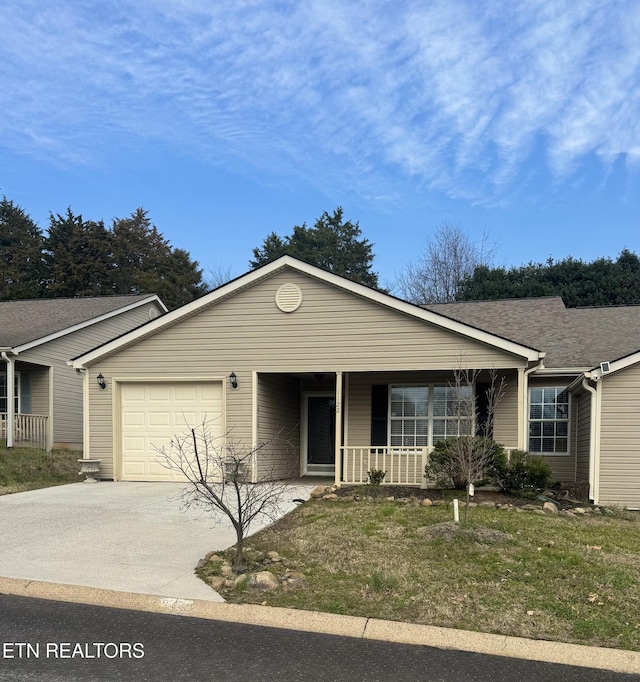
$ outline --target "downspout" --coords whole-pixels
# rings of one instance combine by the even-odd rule
[[[590,432],[589,455],[589,496],[593,503],[597,503],[597,499],[595,483],[596,475],[596,459],[598,434],[597,413],[597,390],[588,383],[589,380],[586,374],[582,381],[582,386],[585,390],[589,391],[591,395],[590,414]]]
[[[527,444],[526,432],[529,415],[528,414],[528,381],[529,375],[539,370],[544,369],[544,358],[547,353],[541,353],[537,365],[523,371],[522,375],[521,390],[521,403],[520,419],[522,423],[522,427],[519,434],[519,449],[526,451],[528,449]]]
[[[89,417],[89,376],[87,368],[76,368],[76,372],[82,376],[83,386],[83,459],[90,459],[90,440]]]
[[[14,444],[14,421],[15,399],[14,390],[15,392],[15,371],[13,359],[12,360],[4,350],[1,354],[6,363],[7,369],[6,391],[7,395],[7,422],[6,447],[11,448]]]

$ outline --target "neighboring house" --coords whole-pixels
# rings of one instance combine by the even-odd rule
[[[505,395],[495,410],[494,438],[509,449],[527,449],[547,457],[558,480],[588,480],[593,501],[640,508],[640,307],[567,310],[558,298],[463,303],[418,307],[286,256],[245,275],[168,314],[74,359],[73,367],[86,372],[85,457],[101,459],[101,477],[119,480],[169,480],[173,475],[159,464],[156,448],[169,445],[174,435],[207,421],[214,435],[249,449],[262,446],[253,463],[254,481],[267,472],[277,475],[332,475],[338,483],[363,483],[370,468],[386,470],[385,483],[421,485],[429,453],[438,439],[458,433],[454,373],[460,367],[482,370],[478,390],[492,368],[507,380]],[[106,378],[105,389],[95,380],[99,374]]]
[[[55,447],[81,449],[83,440],[83,376],[67,364],[70,358],[133,329],[165,313],[167,309],[156,295],[133,295],[59,299],[0,301],[0,439],[10,445],[34,445],[48,449]]]

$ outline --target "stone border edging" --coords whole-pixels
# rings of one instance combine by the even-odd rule
[[[5,594],[107,607],[184,616],[261,626],[424,646],[545,662],[607,670],[623,673],[640,674],[640,652],[586,646],[469,631],[361,617],[246,604],[241,605],[200,600],[179,599],[147,594],[121,592],[91,587],[0,577],[0,594]]]

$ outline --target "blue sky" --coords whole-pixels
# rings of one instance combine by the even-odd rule
[[[377,1],[289,0],[4,0],[0,23],[0,192],[19,204],[45,229],[50,211],[63,212],[68,206],[88,219],[124,217],[141,205],[172,245],[187,249],[204,268],[229,269],[233,276],[246,271],[252,251],[271,230],[283,235],[339,205],[375,245],[375,269],[388,286],[404,263],[414,260],[437,225],[444,220],[458,223],[475,239],[487,228],[497,243],[499,264],[513,265],[571,255],[577,258],[615,257],[625,247],[637,252],[640,203],[640,4],[635,0],[604,1],[508,0]]]

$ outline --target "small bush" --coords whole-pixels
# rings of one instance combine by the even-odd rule
[[[369,483],[374,486],[379,486],[383,481],[386,475],[386,471],[376,469],[372,469],[367,472],[368,474]]]
[[[461,436],[448,438],[438,442],[429,457],[429,461],[425,468],[425,477],[442,487],[452,487],[458,489],[465,489],[468,483],[479,484],[494,478],[495,474],[506,462],[506,455],[502,446],[491,439],[478,436]],[[484,471],[478,480],[468,481],[468,468],[461,453],[468,448],[470,459],[474,462],[473,470]]]
[[[495,478],[504,491],[515,494],[540,491],[549,486],[552,480],[552,471],[548,462],[542,456],[536,456],[524,451],[516,450],[511,453],[510,460],[497,468]]]

